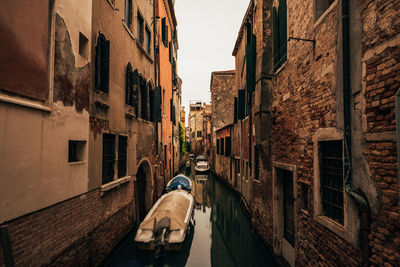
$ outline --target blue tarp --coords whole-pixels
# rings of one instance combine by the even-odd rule
[[[168,191],[177,190],[180,185],[181,189],[190,191],[192,186],[189,178],[181,174],[182,175],[178,175],[171,180],[168,184],[166,190]]]

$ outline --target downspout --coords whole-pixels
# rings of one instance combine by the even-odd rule
[[[352,182],[352,140],[351,117],[351,105],[350,64],[350,51],[349,4],[349,0],[342,0],[342,23],[343,57],[343,97],[344,133],[344,158],[345,188],[346,194],[352,198],[358,206],[360,213],[360,235],[361,265],[365,267],[368,263],[369,253],[368,236],[370,221],[370,211],[368,202],[363,192],[356,192],[353,187]]]
[[[396,94],[395,97],[396,115],[396,134],[397,140],[396,138],[397,144],[397,157],[398,169],[398,173],[399,185],[400,183],[400,89],[399,89]]]

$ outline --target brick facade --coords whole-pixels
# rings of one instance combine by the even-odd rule
[[[343,143],[343,151],[347,151],[344,135],[345,124],[343,86],[344,39],[342,31],[342,0],[333,1],[317,18],[316,1],[286,1],[287,11],[287,54],[282,65],[274,70],[273,56],[274,52],[274,7],[278,10],[283,1],[255,0],[250,3],[242,24],[233,54],[236,58],[236,90],[246,88],[246,93],[252,89],[242,85],[247,75],[241,71],[246,58],[248,39],[244,40],[249,28],[257,39],[256,87],[251,94],[252,108],[250,113],[233,125],[232,153],[234,157],[245,161],[251,159],[252,166],[249,184],[243,182],[232,186],[243,195],[251,210],[255,228],[272,247],[277,255],[282,255],[291,265],[308,266],[355,266],[359,265],[396,266],[400,265],[399,191],[396,137],[396,120],[395,95],[400,87],[400,55],[399,20],[400,4],[395,1],[372,1],[350,2],[350,42],[350,104],[352,156],[352,178],[349,190],[368,202],[369,208],[365,210],[343,189],[343,224],[332,221],[321,210],[319,147],[321,141],[338,140]],[[293,193],[294,241],[291,249],[282,234],[283,224],[281,215],[283,208],[282,182],[277,173],[282,168],[293,174]],[[254,150],[259,152],[259,179],[255,178]],[[303,210],[304,200],[309,204]],[[243,177],[243,164],[239,172]],[[235,92],[231,97],[239,97]],[[343,182],[347,179],[344,172]]]
[[[134,192],[134,182],[132,181],[103,194],[97,189],[58,204],[13,220],[6,223],[10,238],[14,258],[16,266],[64,265],[85,266],[99,264],[109,252],[127,233],[136,222]]]

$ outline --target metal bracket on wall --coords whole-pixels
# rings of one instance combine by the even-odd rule
[[[290,37],[289,36],[288,41],[293,40],[299,41],[310,42],[313,44],[313,53],[315,53],[315,49],[316,41],[315,39],[297,38],[298,37]]]

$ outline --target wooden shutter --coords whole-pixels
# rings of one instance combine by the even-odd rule
[[[234,97],[234,122],[236,125],[238,118],[238,98],[236,97]]]
[[[129,28],[132,24],[132,16],[133,18],[132,11],[132,0],[127,0],[128,2],[127,6],[128,8],[128,24],[127,24]]]
[[[251,41],[246,47],[246,83],[248,92],[250,93],[254,91],[255,87],[256,57],[256,36],[253,34],[251,34]]]
[[[139,75],[137,69],[135,71],[131,72],[132,91],[132,106],[134,106],[136,110],[136,116],[140,115],[139,114],[138,111],[138,106],[139,88]]]
[[[244,89],[240,89],[239,91],[238,89],[238,119],[243,120],[245,116],[245,91]]]
[[[100,90],[106,93],[110,92],[109,91],[109,71],[110,51],[110,41],[105,39],[102,41],[101,48],[101,52],[100,81]]]
[[[162,41],[165,47],[165,43],[166,37],[165,38],[166,32],[166,18],[164,18],[166,17],[162,18],[162,30],[161,28],[162,32]]]
[[[128,63],[126,70],[126,80],[125,97],[125,103],[132,106],[133,104],[133,95],[132,88],[133,84],[132,75],[132,68],[130,63]]]
[[[95,49],[95,87],[96,89],[100,89],[100,84],[101,84],[100,80],[101,74],[101,54],[102,48],[101,50],[102,43],[104,36],[100,33],[98,37],[97,42]]]
[[[152,104],[153,108],[152,107],[153,115],[153,122],[161,122],[161,89],[160,87],[156,87],[153,92],[153,100]]]
[[[278,17],[278,13],[276,8],[274,6],[273,11],[273,42],[274,60],[274,66],[276,66],[279,60],[279,26],[278,21],[279,23]]]
[[[281,65],[286,61],[287,55],[286,56],[287,50],[287,11],[286,0],[280,0],[279,3],[279,12],[278,10],[279,23],[279,65]]]

